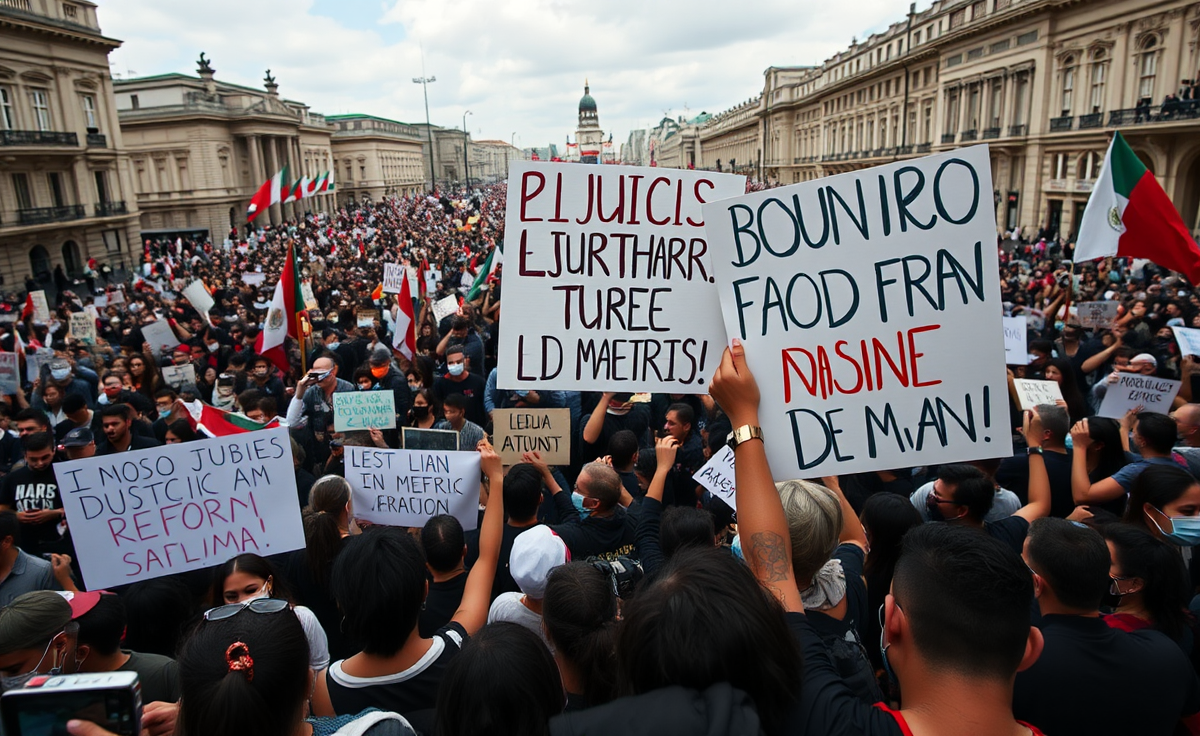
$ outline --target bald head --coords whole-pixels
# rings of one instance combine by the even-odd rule
[[[1200,404],[1190,403],[1181,407],[1174,412],[1174,417],[1176,421],[1178,434],[1182,444],[1191,447],[1200,447]]]

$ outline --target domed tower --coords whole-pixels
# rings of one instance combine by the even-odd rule
[[[600,163],[604,135],[599,125],[597,104],[594,98],[590,95],[590,87],[586,79],[584,93],[579,102],[578,109],[578,127],[576,131],[576,143],[578,147],[580,161],[584,163]]]

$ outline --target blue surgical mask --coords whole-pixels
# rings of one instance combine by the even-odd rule
[[[158,409],[158,416],[165,419],[171,415],[172,409]]]
[[[450,375],[455,376],[459,376],[463,374],[465,367],[466,366],[462,363],[448,365],[448,371]]]
[[[581,494],[577,492],[572,492],[571,500],[577,511],[580,513],[581,517],[585,518],[590,515],[592,509],[585,508],[583,504],[585,497]]]
[[[340,341],[334,341],[327,344],[327,348],[330,350],[336,350],[340,345]]]
[[[58,369],[50,371],[52,378],[57,381],[61,381],[67,379],[72,371],[68,368],[69,369]]]
[[[1200,516],[1195,517],[1179,516],[1172,517],[1168,516],[1159,509],[1154,509],[1169,520],[1172,530],[1168,532],[1163,530],[1154,517],[1147,515],[1165,539],[1178,546],[1189,547],[1200,545]]]

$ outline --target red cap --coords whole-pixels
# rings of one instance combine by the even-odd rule
[[[94,608],[100,599],[100,596],[106,594],[112,594],[107,591],[74,592],[66,591],[60,591],[59,594],[69,603],[71,610],[71,616],[72,620],[76,620],[87,613]]]

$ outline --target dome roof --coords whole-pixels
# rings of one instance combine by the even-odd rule
[[[590,94],[590,89],[587,83],[585,81],[585,93],[580,100],[578,108],[580,112],[588,111],[593,112],[597,112],[597,105],[595,100]]]

